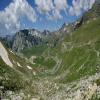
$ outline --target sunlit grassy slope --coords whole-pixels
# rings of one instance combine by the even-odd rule
[[[49,68],[47,72],[45,70],[44,74],[50,75],[54,77],[59,76],[60,76],[59,82],[71,82],[78,79],[83,78],[81,77],[92,75],[99,72],[100,70],[100,54],[99,56],[100,50],[100,18],[98,18],[94,20],[92,19],[89,21],[85,23],[78,29],[74,32],[66,36],[63,41],[58,44],[57,47],[49,47],[39,56],[42,56],[46,58],[52,58],[56,63],[53,67],[51,71],[49,71]],[[36,64],[40,64],[41,66],[43,59],[37,59]],[[45,63],[49,63],[49,60],[48,62]]]
[[[23,85],[21,84],[23,84],[23,80],[20,73],[16,72],[16,71],[5,64],[1,58],[0,59],[0,78],[1,76],[0,82],[0,86],[4,86],[4,91],[9,90],[16,91],[20,89],[22,89]]]
[[[29,83],[30,84],[32,83],[29,81],[33,80],[34,77],[33,72],[36,70],[32,69],[30,69],[26,66],[30,66],[32,68],[33,65],[28,62],[23,58],[20,57],[10,50],[8,49],[3,45],[5,49],[6,50],[9,57],[9,60],[12,62],[13,66],[13,67],[8,66],[2,59],[2,57],[0,57],[0,86],[4,87],[1,89],[0,87],[0,90],[4,92],[9,91],[17,92],[21,90],[26,90],[24,89],[29,88],[25,91],[28,91],[29,92],[31,88],[27,87]]]
[[[66,70],[68,70],[68,72],[64,78],[65,79],[61,79],[64,81],[69,82],[80,78],[87,75],[91,75],[95,73],[100,71],[100,54],[99,56],[100,50],[100,19],[98,19],[94,21],[92,20],[88,23],[83,25],[82,27],[77,30],[73,33],[72,32],[72,36],[68,37],[70,38],[70,40],[66,38],[65,37],[65,42],[64,40],[62,44],[61,43],[61,49],[58,51],[58,52],[65,48],[62,47],[62,45],[64,42],[66,46],[66,48],[69,47],[68,50],[66,49],[65,50],[64,53],[62,53],[60,54],[62,59],[62,63],[60,68],[59,69],[56,73],[56,74],[64,72]],[[69,42],[68,47],[67,45],[68,41]]]

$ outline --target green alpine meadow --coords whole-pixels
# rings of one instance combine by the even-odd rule
[[[94,0],[93,4],[90,9],[82,12],[81,16],[78,16],[76,20],[68,23],[64,23],[60,28],[55,31],[51,31],[47,30],[41,31],[37,29],[29,28],[24,28],[15,32],[14,34],[4,36],[0,35],[0,100],[100,100],[100,0]],[[60,3],[61,1],[54,0],[54,5],[48,6],[52,0],[32,0],[37,2],[38,7],[37,12],[41,7],[40,14],[45,13],[51,9],[54,10],[54,7],[57,11],[57,8],[60,9],[64,3]],[[25,15],[29,18],[34,18],[29,13],[34,13],[32,9],[27,2],[29,0],[13,0],[12,5],[8,7],[9,9],[16,4],[15,10],[17,6],[18,6],[16,2],[22,3],[21,7],[25,7],[24,9],[29,9],[24,11],[22,8],[18,7],[21,13],[17,13],[17,9],[13,14],[12,20],[14,17],[14,13],[22,15]],[[75,8],[74,2],[76,4],[80,2],[84,4],[84,6],[87,1],[89,4],[88,0],[76,0],[72,0],[72,4],[73,9],[77,9],[79,10],[78,6]],[[0,11],[0,30],[5,29],[2,26],[4,22],[2,19],[5,15],[3,11]],[[45,1],[47,5],[45,7],[43,6],[45,3],[39,1]],[[7,25],[11,25],[13,21],[9,24],[7,19]],[[23,16],[22,23],[26,20]],[[73,11],[71,7],[69,11]],[[3,6],[2,0],[0,2]],[[71,1],[68,0],[67,2],[70,3]],[[89,0],[92,4],[93,1]],[[59,6],[55,5],[59,3]],[[7,11],[6,7],[4,11]],[[42,7],[39,5],[42,4]],[[31,0],[28,2],[32,2]],[[25,1],[26,6],[24,4]],[[15,28],[13,25],[13,29]],[[5,17],[8,18],[9,16]],[[81,8],[82,4],[80,7]]]

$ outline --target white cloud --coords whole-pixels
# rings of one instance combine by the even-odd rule
[[[53,1],[51,0],[35,0],[35,2],[37,6],[38,11],[41,13],[46,13],[50,11],[54,8],[53,3]]]
[[[71,15],[76,15],[77,16],[81,15],[82,11],[83,10],[88,11],[86,10],[91,9],[95,1],[96,0],[73,0],[72,2],[72,6],[70,7],[69,12]]]
[[[62,15],[61,15],[59,10],[56,9],[52,11],[52,14],[49,14],[49,12],[47,18],[51,20],[55,20],[63,18]]]
[[[46,15],[48,18],[49,19],[55,20],[63,18],[62,13],[61,15],[61,11],[64,11],[66,15],[67,14],[74,15],[78,16],[82,14],[82,11],[85,11],[91,8],[95,1],[96,0],[72,0],[72,6],[68,5],[67,0],[35,0],[35,2],[37,6],[38,12],[40,12],[41,15],[42,13]],[[67,13],[68,12],[70,13]]]
[[[0,11],[0,28],[2,32],[4,31],[5,32],[9,32],[7,33],[12,32],[13,32],[17,30],[18,29],[20,29],[21,25],[20,26],[20,21],[21,17],[26,16],[27,19],[33,22],[37,21],[36,20],[36,15],[34,9],[30,6],[26,0],[13,0],[13,2],[8,5],[3,11]]]
[[[61,11],[66,11],[64,12],[68,11],[66,10],[68,6],[67,1],[68,0],[35,0],[35,2],[37,6],[38,12],[43,13],[47,15],[48,19],[58,19],[62,18]]]
[[[36,12],[35,9],[30,6],[27,1],[28,0],[12,0],[13,2],[8,5],[3,11],[0,11],[0,31],[1,33],[12,32],[16,31],[18,28],[18,30],[22,27],[21,23],[21,19],[22,17],[26,17],[28,20],[34,23],[37,19],[37,17],[40,17],[41,20],[42,17],[41,16],[37,16],[38,14],[36,16]],[[63,18],[63,16],[61,12],[62,11],[63,11],[67,14],[71,15],[75,15],[77,16],[81,15],[81,14],[83,10],[87,10],[91,8],[95,1],[96,0],[72,0],[72,6],[68,5],[67,0],[34,0],[36,5],[37,5],[37,11],[41,14],[45,14],[46,18],[50,19],[51,20],[55,20]],[[25,27],[25,23],[24,22],[23,27]],[[67,13],[68,12],[70,13]]]
[[[60,19],[64,17],[61,15],[61,11],[64,11],[66,14],[66,12],[68,8],[67,0],[54,0],[54,8],[52,12],[52,19]]]
[[[66,10],[68,6],[67,1],[68,0],[54,0],[55,9],[60,10],[58,11],[65,10]]]

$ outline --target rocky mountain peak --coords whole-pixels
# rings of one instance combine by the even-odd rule
[[[48,30],[44,30],[42,33],[42,35],[50,35],[52,33]]]
[[[37,33],[39,32],[35,30],[31,30],[25,29],[26,30],[22,30],[16,33],[13,38],[12,50],[15,51],[19,52],[25,48],[29,48],[35,45],[41,44],[42,43],[42,39],[39,34],[41,33]]]

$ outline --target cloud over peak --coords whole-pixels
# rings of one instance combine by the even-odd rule
[[[73,0],[72,3],[72,5],[69,9],[69,14],[78,16],[81,15],[82,11],[85,11],[92,8],[92,6],[95,2],[95,0]]]
[[[52,10],[54,6],[53,5],[53,1],[51,0],[35,0],[35,2],[37,6],[38,11],[41,13],[46,13]]]
[[[62,15],[60,14],[62,10],[66,11],[68,6],[67,1],[68,0],[35,0],[35,2],[37,6],[38,12],[42,13],[43,14],[47,14],[49,19],[57,19],[62,18]]]
[[[62,11],[66,12],[64,13],[68,15],[73,15],[77,16],[81,15],[82,11],[85,11],[91,8],[95,1],[96,0],[72,0],[72,5],[70,5],[72,6],[68,5],[67,0],[35,0],[35,2],[37,6],[38,12],[42,13],[43,14],[47,14],[49,19],[56,19],[63,18],[62,14],[61,16],[61,11]]]
[[[12,1],[4,10],[0,11],[0,30],[1,28],[0,32],[4,33],[15,32],[18,28],[18,31],[21,27],[22,28],[21,22],[21,18],[25,17],[26,19],[27,17],[28,21],[30,21],[34,23],[35,22],[39,19],[37,18],[39,17],[40,19],[41,15],[45,15],[48,20],[55,20],[63,18],[63,16],[61,12],[63,11],[68,17],[68,15],[70,16],[74,15],[72,16],[77,16],[81,15],[82,11],[85,11],[91,8],[95,1],[96,0],[72,0],[72,5],[68,5],[68,0],[34,0],[36,7],[36,9],[30,5],[27,1],[28,0],[12,0]],[[38,14],[36,13],[39,13],[40,16],[37,16]]]
[[[11,30],[15,30],[20,29],[21,25],[20,26],[20,21],[21,17],[26,16],[28,20],[32,21],[33,22],[37,21],[36,20],[36,14],[33,8],[28,4],[26,0],[13,0],[13,2],[12,2],[2,11],[0,11],[0,29],[2,27],[4,31],[5,32],[9,32],[10,31],[11,33]]]

